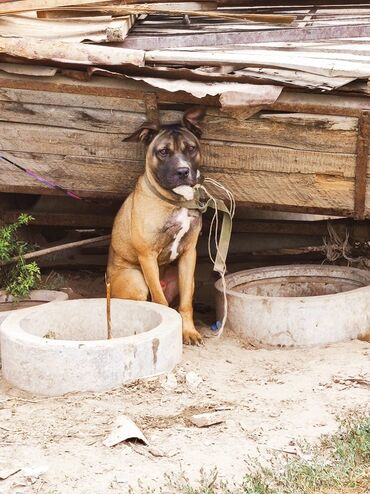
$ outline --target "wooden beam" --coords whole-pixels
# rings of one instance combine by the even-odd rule
[[[354,201],[354,211],[356,219],[364,219],[365,215],[367,179],[367,174],[369,157],[370,133],[370,112],[367,111],[362,113],[361,117],[359,119],[357,144],[356,167]]]
[[[19,12],[23,12],[46,9],[51,9],[63,6],[83,5],[94,4],[101,4],[102,0],[36,0],[18,0],[16,1],[4,1],[0,3],[0,15],[10,14]]]
[[[132,64],[140,66],[144,65],[144,52],[137,50],[133,50],[121,48],[114,48],[103,46],[70,42],[65,42],[53,40],[40,40],[21,38],[8,38],[0,37],[0,54],[31,60],[45,61],[45,60],[72,65],[73,64],[88,66],[97,65],[117,65]]]

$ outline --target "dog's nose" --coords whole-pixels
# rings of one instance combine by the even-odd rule
[[[183,179],[188,177],[190,172],[189,168],[187,167],[181,167],[177,169],[177,175],[178,177]]]

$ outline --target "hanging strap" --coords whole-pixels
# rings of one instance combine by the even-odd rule
[[[146,174],[144,176],[146,184],[152,193],[162,200],[176,207],[183,207],[189,209],[194,209],[200,211],[202,214],[206,212],[209,207],[223,212],[222,224],[219,239],[219,243],[213,270],[219,273],[224,273],[225,271],[226,261],[231,237],[232,227],[232,220],[230,212],[225,203],[222,199],[217,199],[207,198],[202,192],[203,185],[195,190],[194,197],[192,200],[188,201],[171,199],[162,194],[157,188],[153,186]]]

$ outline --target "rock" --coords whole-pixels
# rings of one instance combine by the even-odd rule
[[[178,383],[176,377],[173,373],[169,373],[166,377],[165,381],[162,383],[162,387],[166,390],[168,391],[172,391],[176,389],[178,385]]]
[[[193,415],[190,419],[193,424],[199,428],[213,426],[211,425],[216,425],[224,422],[225,420],[223,416],[220,413],[216,412],[212,412],[210,413],[206,413]]]
[[[192,393],[194,393],[202,382],[203,381],[202,377],[197,374],[193,371],[191,371],[186,374],[185,381],[188,388]]]

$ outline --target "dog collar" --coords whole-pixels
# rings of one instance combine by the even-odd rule
[[[144,177],[146,184],[152,193],[154,194],[160,199],[174,206],[179,207],[183,207],[189,209],[195,209],[201,211],[202,213],[205,212],[208,206],[204,209],[206,201],[205,198],[202,198],[201,189],[196,188],[194,192],[194,198],[191,200],[181,200],[179,195],[179,200],[171,199],[167,197],[155,188],[150,181],[146,173]]]

